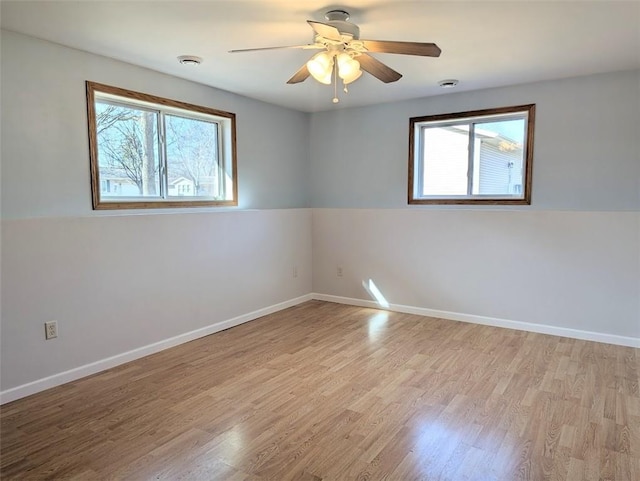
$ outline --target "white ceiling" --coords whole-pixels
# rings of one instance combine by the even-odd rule
[[[456,78],[461,81],[456,91],[471,90],[602,72],[640,68],[640,1],[586,1],[511,1],[493,2],[479,1],[457,2],[346,0],[338,5],[315,0],[207,1],[1,1],[0,23],[3,28],[117,59],[264,101],[304,111],[317,111],[337,108],[331,103],[332,88],[309,79],[301,84],[287,86],[286,81],[314,52],[307,50],[277,50],[262,52],[229,54],[230,49],[306,44],[312,42],[312,32],[305,20],[325,21],[323,13],[332,8],[343,8],[351,13],[351,21],[359,25],[362,39],[399,40],[437,43],[443,51],[440,58],[374,54],[379,59],[404,75],[397,83],[385,84],[366,74],[353,84],[338,106],[357,106],[447,93],[436,85],[440,79]],[[181,66],[175,58],[183,53],[204,57],[204,63],[198,67]]]

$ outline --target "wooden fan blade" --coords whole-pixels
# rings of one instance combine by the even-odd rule
[[[432,43],[406,42],[398,41],[361,40],[366,48],[369,52],[387,53],[398,54],[423,56],[436,57],[440,56],[441,50],[436,44]]]
[[[308,20],[307,23],[312,27],[316,34],[321,36],[332,40],[341,41],[342,39],[341,35],[338,29],[330,25],[319,22]]]
[[[294,84],[302,82],[307,79],[310,75],[306,63],[287,81],[287,84]]]
[[[359,62],[362,69],[385,83],[389,83],[394,82],[400,79],[402,75],[376,59],[367,54],[363,53],[355,58]]]
[[[256,51],[260,51],[282,49],[322,49],[327,48],[323,45],[317,44],[306,44],[308,45],[286,46],[268,47],[260,48],[240,49],[230,50],[229,53],[251,52]]]

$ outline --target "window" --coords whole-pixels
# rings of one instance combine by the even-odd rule
[[[410,204],[530,204],[535,104],[511,107],[411,118],[410,123],[410,146],[408,200]]]
[[[237,205],[237,178],[235,136],[235,114],[91,82],[87,82],[87,97],[93,209],[153,208]]]

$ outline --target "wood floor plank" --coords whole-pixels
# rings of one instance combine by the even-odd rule
[[[3,406],[0,410],[0,478],[10,480],[144,480],[148,479],[250,481],[444,480],[503,481],[526,480],[640,480],[640,350],[611,345],[316,301],[312,301]]]

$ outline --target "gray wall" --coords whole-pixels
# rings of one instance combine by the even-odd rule
[[[536,124],[534,152],[532,205],[522,209],[609,211],[639,210],[640,202],[640,72],[630,71],[538,83],[495,89],[451,94],[409,101],[318,113],[311,115],[311,151],[312,207],[406,208],[409,122],[410,117],[532,103],[536,103]],[[444,207],[418,207],[440,209]]]
[[[628,71],[472,92],[458,93],[403,102],[312,114],[310,139],[313,219],[313,290],[322,294],[367,300],[371,299],[362,283],[372,279],[391,303],[458,314],[534,324],[601,334],[625,337],[640,343],[640,71]],[[537,104],[531,206],[407,206],[407,178],[409,117],[530,103]],[[344,277],[336,277],[337,265],[342,266]]]
[[[309,119],[307,114],[278,107],[131,65],[13,33],[3,31],[1,45],[2,79],[1,87],[3,120],[2,127],[2,217],[6,219],[47,216],[101,215],[105,213],[92,211],[89,177],[88,140],[84,81],[88,80],[237,113],[239,208],[287,208],[308,207],[308,153]]]
[[[256,101],[124,63],[5,31],[1,40],[2,277],[1,336],[1,391],[55,376],[41,386],[55,385],[60,373],[85,366],[262,309],[308,294],[311,290],[311,212],[308,207],[308,115]],[[91,206],[85,91],[85,79],[237,113],[239,208],[170,209],[138,211],[92,211]],[[45,342],[43,322],[58,320],[59,338]]]

